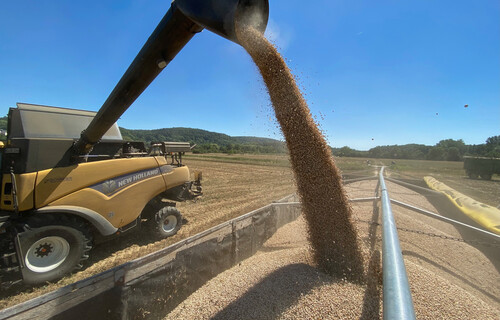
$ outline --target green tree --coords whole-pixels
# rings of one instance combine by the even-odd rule
[[[441,147],[433,147],[429,152],[427,155],[427,159],[430,160],[444,160],[445,158],[445,149]]]
[[[447,149],[446,156],[446,160],[449,161],[459,161],[462,159],[459,149],[456,147],[451,147]]]
[[[7,135],[6,137],[8,122],[8,117],[6,116],[0,118],[0,141],[6,141],[7,139]]]
[[[500,146],[500,135],[496,136],[494,136],[487,138],[486,143],[487,146],[492,146],[490,145],[496,146]]]
[[[0,118],[0,129],[7,130],[8,118],[9,117],[5,116]]]
[[[457,140],[449,139],[445,139],[447,140],[442,140],[437,143],[435,147],[440,147],[446,150],[446,151],[450,148],[454,147],[458,149],[460,155],[462,156],[467,151],[467,147],[463,140],[461,139]]]
[[[345,146],[336,151],[336,155],[343,157],[352,157],[355,152],[356,151],[352,149],[347,146]]]
[[[489,137],[486,141],[485,150],[486,148],[486,154],[484,155],[491,157],[500,157],[500,136],[491,136],[493,137]]]

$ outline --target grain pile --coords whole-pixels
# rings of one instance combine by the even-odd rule
[[[332,275],[353,281],[361,280],[364,272],[363,259],[359,249],[358,238],[351,219],[351,210],[341,185],[341,176],[335,165],[329,148],[323,136],[313,120],[306,102],[296,84],[293,76],[277,50],[257,30],[250,28],[237,29],[238,40],[250,55],[259,69],[267,88],[277,119],[285,138],[287,145],[298,191],[303,207],[308,226],[309,241],[311,242],[314,260],[321,269]]]
[[[164,319],[177,319],[323,319],[327,318],[335,319],[360,318],[362,311],[359,306],[363,305],[364,290],[362,285],[333,278],[312,266],[312,259],[307,240],[306,223],[302,218],[283,227],[272,237],[258,253],[214,278],[185,300]]]
[[[382,283],[376,278],[361,284],[342,280],[328,275],[313,267],[307,239],[306,222],[301,218],[281,228],[266,242],[258,253],[215,277],[176,307],[165,319],[382,319]],[[400,231],[401,244],[408,274],[417,319],[500,319],[500,289],[499,274],[492,259],[467,243],[408,232]],[[374,245],[374,255],[380,252],[380,227],[366,222],[374,220],[380,222],[380,215],[371,202],[355,203],[353,213],[363,249]],[[460,238],[460,233],[446,223],[428,218],[414,212],[394,206],[396,223],[408,229]],[[403,197],[414,205],[436,210],[424,197],[410,190],[387,182],[390,196]],[[346,189],[352,198],[373,196],[377,181],[363,181],[348,185]]]

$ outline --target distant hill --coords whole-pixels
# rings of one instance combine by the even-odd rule
[[[166,141],[189,142],[198,146],[192,152],[199,153],[287,153],[285,142],[268,138],[241,136],[232,137],[228,135],[199,129],[177,127],[151,130],[135,130],[120,128],[124,139],[130,141],[143,141],[147,143],[154,141]],[[439,141],[436,145],[432,146],[417,144],[378,146],[366,151],[359,151],[346,146],[339,148],[332,148],[333,156],[403,159],[415,159],[460,161],[464,155],[495,157],[500,157],[500,136],[493,136],[486,139],[485,143],[476,145],[466,145],[463,140],[448,139]],[[0,129],[7,130],[7,117],[0,117]],[[5,136],[0,136],[0,140],[4,140]]]
[[[125,140],[136,141],[143,141],[148,143],[152,141],[186,141],[198,144],[210,143],[225,144],[233,143],[235,142],[229,135],[198,129],[186,128],[180,127],[146,130],[133,130],[120,127],[122,135]]]
[[[285,143],[274,139],[242,136],[232,137],[228,135],[204,130],[180,127],[150,130],[133,130],[120,128],[125,140],[150,142],[155,141],[183,141],[198,145],[192,152],[201,153],[283,153],[287,152]],[[340,148],[332,148],[333,156],[402,159],[461,161],[464,155],[500,157],[500,136],[489,137],[484,145],[466,145],[463,140],[448,139],[439,141],[435,146],[430,146],[419,144],[391,145],[374,147],[367,151],[358,151],[347,146]]]
[[[130,141],[142,141],[149,143],[152,141],[183,141],[198,145],[193,151],[200,153],[214,152],[235,153],[283,153],[287,151],[284,142],[269,138],[249,137],[244,136],[234,137],[224,134],[198,129],[179,127],[169,128],[147,130],[136,130],[120,128],[123,138]]]

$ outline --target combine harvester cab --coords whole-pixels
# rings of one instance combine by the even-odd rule
[[[201,194],[201,173],[195,173],[193,181],[188,167],[182,164],[182,154],[191,150],[188,143],[160,143],[160,150],[154,146],[148,152],[143,142],[124,142],[116,122],[112,125],[90,152],[83,155],[76,155],[71,152],[74,142],[95,116],[95,112],[25,104],[18,104],[18,108],[11,108],[9,114],[8,144],[2,150],[2,187],[0,228],[2,253],[1,266],[2,282],[7,286],[20,280],[21,274],[25,283],[34,284],[55,280],[81,266],[81,262],[86,259],[93,244],[129,230],[143,223],[149,231],[162,238],[174,235],[182,225],[182,216],[175,206],[175,202],[193,199]],[[177,146],[175,150],[169,150],[170,144]],[[168,163],[168,157],[172,157],[172,162]]]

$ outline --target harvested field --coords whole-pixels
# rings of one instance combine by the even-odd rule
[[[185,163],[192,169],[202,170],[204,174],[204,197],[196,203],[187,203],[179,204],[180,210],[189,221],[176,236],[156,243],[149,237],[138,230],[133,233],[96,247],[92,252],[91,260],[86,269],[63,279],[57,283],[33,289],[28,288],[19,293],[12,291],[0,299],[0,309],[5,308],[90,276],[129,260],[142,256],[152,251],[162,248],[217,224],[262,206],[295,192],[291,170],[286,164],[286,156],[282,155],[240,155],[230,156],[218,154],[216,159],[203,159],[212,155],[196,155],[196,159],[185,158]],[[447,280],[456,282],[475,295],[482,295],[484,299],[498,306],[500,294],[498,271],[491,271],[485,273],[481,263],[485,258],[484,254],[477,251],[470,257],[462,254],[464,243],[432,237],[433,242],[440,243],[440,249],[429,253],[422,259],[405,252],[405,258],[436,272],[446,273]],[[432,230],[437,229],[453,236],[463,236],[453,227],[430,218],[393,206],[396,222],[400,224],[402,210],[416,221],[421,221],[422,230]],[[419,195],[407,189],[398,187],[387,181],[391,196],[396,199],[431,210],[435,208]],[[351,184],[346,186],[350,197],[373,196],[375,182],[366,181]],[[366,169],[366,159],[338,158],[336,162],[345,173]],[[370,220],[373,209],[370,203],[353,204],[355,218],[360,216]],[[400,237],[408,243],[401,247],[409,252],[408,245],[422,246],[414,241],[426,236],[407,232],[399,231]],[[455,261],[463,263],[464,259],[474,266],[468,273],[456,273]],[[369,238],[363,234],[370,226],[366,223],[357,222],[365,246]],[[450,246],[454,252],[454,256],[449,258],[441,255]],[[428,165],[429,161],[422,161],[420,166]],[[491,195],[490,202],[498,197]],[[364,174],[367,175],[375,173],[375,169],[370,172]],[[499,248],[489,248],[497,252]],[[467,194],[466,190],[456,189]],[[477,184],[480,191],[482,184]],[[376,243],[381,240],[377,238]],[[371,161],[376,164],[376,160]],[[478,246],[482,250],[486,249]]]
[[[467,177],[463,168],[463,162],[459,161],[438,161],[416,160],[404,160],[400,159],[394,160],[395,164],[391,166],[392,160],[383,159],[373,160],[374,163],[381,163],[391,167],[391,175],[396,178],[404,178],[421,180],[425,176],[430,175],[460,192],[465,194],[483,203],[496,207],[500,205],[500,175],[494,175],[491,180],[487,180],[471,179]],[[344,159],[348,162],[354,162],[356,159]]]
[[[323,273],[313,264],[308,246],[305,220],[301,218],[279,230],[257,254],[214,278],[178,306],[164,319],[252,319],[376,319],[382,316],[382,294],[381,275],[376,272],[370,273],[367,284],[353,284]],[[428,234],[436,234],[458,239],[462,239],[460,232],[450,225],[405,209],[393,206],[396,222],[399,228],[427,233],[423,234],[400,230],[401,245],[409,278],[417,319],[498,319],[500,315],[500,279],[499,275],[500,255],[491,256],[464,242],[436,237]],[[363,249],[371,253],[371,270],[377,270],[381,263],[380,242],[380,227],[369,222],[380,220],[379,209],[369,202],[353,204],[356,227],[361,238]],[[392,198],[408,202],[430,210],[437,210],[422,196],[401,186],[388,182],[387,187]],[[363,181],[350,184],[346,188],[350,198],[373,196],[377,181]]]
[[[129,234],[97,246],[93,249],[86,269],[62,279],[58,282],[35,288],[23,288],[20,293],[18,288],[14,288],[8,292],[4,293],[0,302],[0,309],[19,303],[96,274],[131,260],[145,255],[165,247],[230,219],[266,205],[273,201],[295,192],[292,174],[288,167],[270,164],[266,165],[258,165],[192,160],[184,161],[193,170],[203,170],[203,197],[196,202],[179,203],[178,207],[188,221],[175,236],[164,240],[155,242],[151,236],[138,230],[133,231]]]

